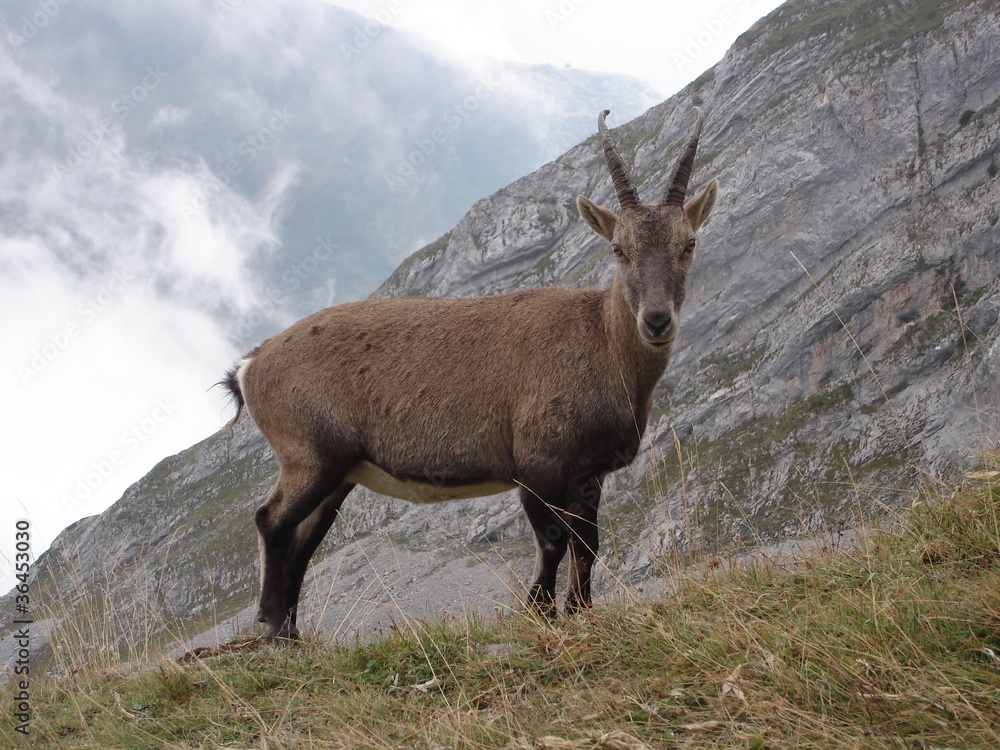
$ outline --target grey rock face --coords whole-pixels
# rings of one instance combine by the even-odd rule
[[[720,552],[829,528],[912,498],[935,481],[971,465],[984,448],[997,444],[1000,393],[1000,183],[997,179],[1000,138],[1000,14],[996,2],[908,3],[893,6],[832,2],[789,2],[742,37],[721,62],[673,98],[613,133],[646,200],[661,192],[696,103],[708,116],[690,190],[718,176],[724,192],[701,236],[675,356],[660,387],[640,458],[608,481],[604,510],[603,589],[608,596],[625,583],[652,575],[690,548]],[[118,608],[149,606],[190,637],[206,630],[215,641],[252,620],[257,571],[252,511],[265,495],[276,468],[256,429],[244,423],[162,463],[107,512],[69,529],[39,564],[73,603],[108,570],[108,601]],[[309,573],[303,614],[314,627],[336,634],[363,633],[384,623],[468,605],[484,610],[512,605],[532,562],[530,537],[512,494],[421,508],[356,490]],[[546,284],[607,285],[615,271],[609,249],[576,217],[576,194],[618,208],[594,137],[550,164],[476,204],[453,230],[404,262],[376,293],[382,295],[470,296]]]

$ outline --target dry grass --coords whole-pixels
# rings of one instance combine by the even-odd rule
[[[867,533],[852,549],[818,551],[793,562],[760,561],[736,566],[716,560],[675,573],[676,586],[659,600],[604,604],[577,618],[547,620],[523,615],[488,621],[468,617],[430,623],[408,622],[375,643],[349,648],[311,639],[287,648],[252,642],[232,651],[213,651],[185,661],[149,660],[144,668],[114,667],[99,651],[88,667],[77,653],[72,676],[34,681],[31,735],[26,741],[7,721],[0,729],[0,746],[44,748],[493,748],[526,749],[673,748],[994,748],[1000,744],[1000,466],[995,459],[948,497],[914,505],[892,530]]]

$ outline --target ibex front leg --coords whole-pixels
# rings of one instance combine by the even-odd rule
[[[567,506],[566,517],[570,532],[569,545],[571,560],[566,608],[568,614],[591,606],[591,580],[592,570],[599,548],[599,533],[597,523],[597,517],[601,494],[601,477],[595,476],[582,482]]]
[[[536,559],[531,586],[529,590],[529,603],[544,614],[555,615],[555,587],[558,567],[566,552],[569,538],[569,531],[559,509],[564,498],[564,489],[544,491],[538,483],[533,487],[524,484],[520,491],[521,502],[534,533],[536,545]]]

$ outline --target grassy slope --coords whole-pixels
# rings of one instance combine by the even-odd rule
[[[28,742],[11,728],[12,690],[4,693],[5,720],[0,729],[0,746],[107,748],[618,748],[670,747],[717,748],[994,748],[1000,745],[1000,471],[1000,456],[949,496],[913,506],[892,531],[873,531],[850,550],[821,550],[793,563],[763,560],[733,568],[714,559],[676,574],[669,596],[600,606],[578,619],[543,621],[525,615],[496,621],[406,622],[374,643],[346,648],[311,639],[289,648],[252,644],[238,651],[137,667],[88,663],[84,648],[77,649],[71,677],[36,679],[32,684],[33,715]]]

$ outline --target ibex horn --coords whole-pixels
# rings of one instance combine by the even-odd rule
[[[610,110],[604,110],[598,116],[598,128],[601,135],[603,148],[608,168],[614,184],[620,205],[623,210],[640,204],[639,195],[618,152],[605,123],[605,117],[610,114]]]
[[[704,118],[702,111],[699,107],[694,107],[696,119],[692,127],[687,141],[674,167],[664,193],[664,202],[668,205],[683,206],[701,131]]]

